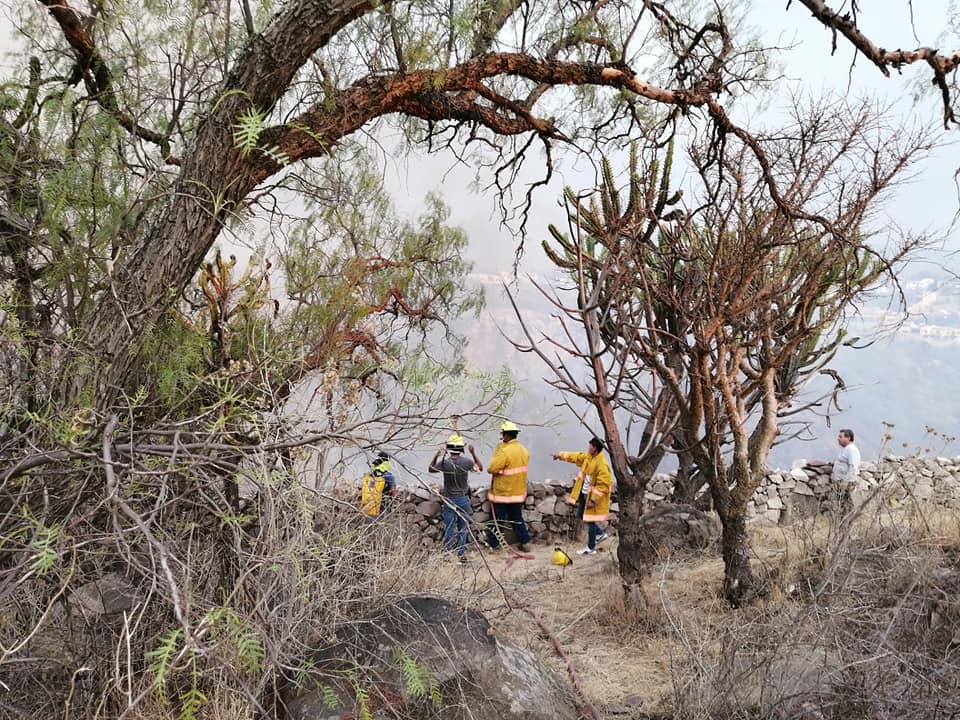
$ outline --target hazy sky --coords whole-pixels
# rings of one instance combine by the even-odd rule
[[[929,445],[934,452],[960,453],[956,443],[945,449],[924,430],[928,424],[949,435],[959,435],[955,397],[960,388],[960,366],[951,362],[957,347],[930,346],[916,337],[893,336],[861,351],[843,351],[833,364],[851,387],[830,421],[815,417],[811,429],[818,439],[808,443],[793,442],[774,451],[773,462],[785,466],[798,457],[830,459],[835,451],[836,428],[854,426],[866,460],[882,452],[906,453]],[[788,105],[791,93],[802,91],[812,96],[824,91],[852,98],[874,97],[881,106],[891,105],[890,122],[922,122],[942,126],[942,108],[937,94],[929,90],[930,73],[925,65],[916,64],[888,78],[861,56],[852,68],[853,50],[841,40],[835,57],[830,55],[831,35],[796,2],[787,12],[783,3],[764,3],[749,16],[767,45],[793,46],[779,54],[784,76],[768,103],[771,111],[758,113],[754,104],[741,101],[732,110],[735,121],[748,127],[770,120],[776,108]],[[391,183],[401,204],[416,206],[419,194],[428,190],[441,191],[452,209],[451,223],[464,227],[471,238],[470,255],[480,273],[509,273],[517,241],[501,228],[493,193],[477,194],[471,187],[473,171],[456,165],[448,155],[410,158],[392,168]],[[891,220],[914,231],[947,231],[960,204],[953,176],[959,165],[956,143],[960,128],[942,135],[942,145],[922,167],[917,179],[890,199],[885,211]],[[861,27],[879,44],[894,47],[939,46],[947,12],[947,0],[914,3],[914,25],[919,42],[914,38],[907,1],[888,0],[872,5],[861,17]],[[586,161],[560,163],[554,183],[540,190],[531,216],[520,274],[549,272],[551,266],[538,246],[548,223],[563,224],[563,212],[557,202],[564,184],[581,190],[594,185],[593,169]],[[529,355],[525,365],[515,368],[532,395],[538,387],[545,398],[556,392],[542,384],[543,369]],[[569,428],[555,428],[562,442],[574,446],[584,432],[571,421]],[[947,250],[956,250],[960,243],[956,232],[948,232]],[[957,261],[942,253],[931,260],[947,263],[956,271]],[[547,462],[541,470],[548,475],[559,470]],[[532,162],[527,178],[540,179]],[[927,88],[916,103],[915,94],[922,88]],[[895,439],[884,440],[889,431]],[[491,298],[491,307],[501,303]]]

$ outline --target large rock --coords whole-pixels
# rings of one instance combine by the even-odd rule
[[[505,720],[575,720],[578,716],[570,690],[555,676],[545,669],[530,651],[497,639],[484,615],[437,598],[417,597],[402,599],[373,618],[336,628],[337,643],[309,654],[302,664],[311,668],[315,677],[290,680],[280,694],[287,720],[337,720],[366,714],[373,718],[443,719],[498,718]]]
[[[76,589],[70,597],[71,605],[89,621],[104,615],[113,615],[131,609],[139,598],[135,587],[121,575],[117,573],[110,572],[98,579],[87,583]]]
[[[681,550],[703,550],[720,537],[720,521],[713,515],[708,515],[691,505],[664,503],[647,512],[641,517],[639,525],[643,535],[644,555],[653,558],[665,551],[670,552]]]
[[[416,507],[416,512],[422,516],[427,517],[432,517],[438,515],[441,510],[441,506],[440,502],[433,500],[425,500],[425,501],[418,503]]]
[[[553,515],[556,501],[553,495],[549,496],[540,501],[536,506],[537,511],[544,515]]]

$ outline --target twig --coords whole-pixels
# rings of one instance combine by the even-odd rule
[[[580,701],[582,709],[594,720],[602,720],[603,717],[587,696],[584,689],[579,675],[571,658],[560,640],[537,614],[526,605],[518,603],[516,607],[531,617],[544,635],[549,638],[558,656],[563,660],[573,688]]]

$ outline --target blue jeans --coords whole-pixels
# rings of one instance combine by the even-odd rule
[[[588,522],[588,542],[587,547],[595,550],[597,538],[604,533],[597,522]],[[580,496],[578,503],[577,512],[578,517],[582,518],[584,514],[585,510],[587,495],[585,493]]]
[[[469,517],[471,512],[470,496],[461,496],[457,497],[443,497],[442,516],[444,524],[444,540],[443,545],[445,550],[451,551],[455,549],[460,557],[465,557]]]

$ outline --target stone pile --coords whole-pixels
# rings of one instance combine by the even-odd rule
[[[932,458],[891,456],[878,463],[863,463],[855,494],[865,499],[879,489],[885,499],[893,504],[914,501],[960,510],[960,458]],[[798,518],[809,517],[829,509],[834,501],[830,476],[833,465],[829,462],[798,460],[790,470],[774,470],[769,472],[755,493],[748,508],[748,516],[755,522],[786,524]],[[524,515],[534,541],[550,542],[558,538],[571,538],[579,532],[582,524],[575,516],[575,508],[565,503],[573,480],[548,480],[542,483],[529,483]],[[422,535],[422,544],[429,547],[441,541],[443,530],[440,499],[435,489],[417,487],[401,490],[393,501],[391,513],[403,523],[417,527]],[[674,477],[668,474],[657,474],[650,480],[644,506],[648,510],[670,501]],[[475,489],[471,496],[471,521],[478,527],[485,526],[491,519],[486,489]],[[609,526],[616,529],[618,521],[617,496],[614,491]]]

